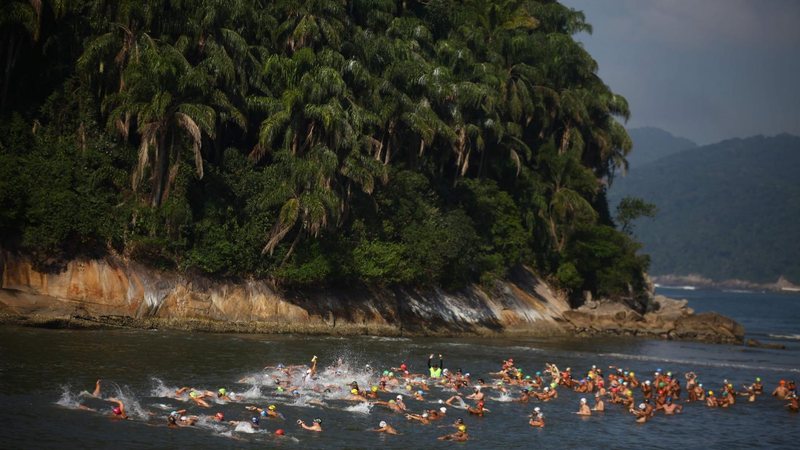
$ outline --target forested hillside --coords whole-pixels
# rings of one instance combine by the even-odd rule
[[[652,273],[656,275],[671,274],[682,275],[697,274],[716,280],[738,279],[763,283],[773,283],[782,275],[795,283],[800,282],[800,153],[800,136],[780,135],[775,137],[756,137],[730,140],[681,152],[636,169],[614,186],[613,196],[634,195],[656,204],[658,208],[657,220],[647,219],[637,222],[635,232],[652,258]]]
[[[633,144],[633,150],[627,158],[630,168],[638,168],[657,160],[675,153],[697,147],[697,144],[687,138],[677,137],[666,131],[655,127],[642,127],[627,130],[630,136]]]
[[[598,79],[596,62],[571,36],[590,29],[582,14],[553,1],[357,0],[263,1],[224,0],[9,0],[0,11],[0,232],[4,246],[31,254],[40,266],[56,269],[69,258],[114,253],[153,266],[220,277],[267,277],[280,286],[352,282],[434,284],[450,287],[500,278],[513,266],[526,263],[565,290],[619,296],[640,293],[647,259],[636,254],[639,245],[615,228],[607,208],[605,180],[623,166],[632,143],[619,121],[629,117],[627,102]]]

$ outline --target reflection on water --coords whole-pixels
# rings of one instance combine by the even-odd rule
[[[791,337],[800,335],[799,299],[786,296],[691,291],[690,305],[698,310],[717,310],[745,323],[748,334],[762,340],[779,340],[787,346],[786,351],[680,342],[616,339],[449,339],[235,335],[196,334],[161,331],[82,331],[0,328],[0,441],[0,448],[98,447],[225,448],[275,447],[288,448],[423,448],[442,445],[435,438],[452,430],[434,425],[416,425],[382,407],[348,403],[342,391],[328,395],[304,391],[297,396],[277,390],[264,366],[308,364],[312,355],[320,356],[320,383],[341,386],[356,381],[363,387],[376,383],[372,373],[407,362],[413,372],[425,372],[427,355],[442,352],[447,367],[472,373],[474,379],[498,370],[501,360],[511,355],[527,374],[542,369],[547,361],[582,372],[593,364],[633,369],[644,378],[658,367],[681,374],[694,369],[705,385],[716,390],[725,378],[739,386],[760,376],[769,390],[781,378],[799,378],[800,341]],[[563,391],[556,402],[522,405],[500,392],[487,392],[490,413],[481,419],[464,416],[473,440],[458,448],[528,448],[532,447],[607,448],[792,447],[800,417],[782,409],[782,403],[765,394],[753,404],[740,403],[727,410],[708,410],[696,404],[687,405],[684,414],[672,417],[659,416],[645,425],[636,425],[631,417],[612,404],[606,414],[579,420],[572,412],[577,410],[578,394]],[[194,406],[186,395],[175,397],[175,389],[186,386],[213,391],[224,387],[241,402],[213,401],[209,410]],[[89,395],[96,379],[103,378],[103,395],[122,399],[134,420],[124,422],[109,420],[110,403]],[[202,417],[194,428],[168,429],[165,425],[168,412],[184,408]],[[257,429],[248,424],[253,414],[243,406],[275,404],[286,419],[263,420]],[[433,388],[421,400],[405,399],[413,412],[435,407],[454,393]],[[294,420],[321,417],[326,432],[318,435],[298,430]],[[548,418],[546,429],[530,429],[526,415],[539,404]],[[387,436],[366,432],[383,419],[396,427],[401,436]],[[236,425],[221,424],[208,417],[219,410],[230,420],[243,421]],[[446,424],[464,412],[451,408]],[[286,429],[288,437],[277,437],[272,434],[278,428]],[[394,394],[382,394],[385,401]]]

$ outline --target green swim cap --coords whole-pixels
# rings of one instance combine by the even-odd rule
[[[383,376],[387,376],[389,375],[389,371],[388,370],[384,370],[382,374]]]
[[[189,395],[191,398],[195,398],[199,396],[199,393],[196,391],[191,391]]]
[[[220,388],[218,391],[219,394],[222,395],[226,395],[227,392],[225,388]]]
[[[279,392],[283,392],[284,390],[284,388],[279,386],[278,388],[277,386],[277,391]]]
[[[526,381],[527,380],[531,379],[531,377],[532,376],[528,375],[526,376],[525,377]]]
[[[555,388],[557,387],[557,383],[553,382],[550,385],[551,388]]]
[[[390,377],[394,377],[394,373],[390,371],[388,375]]]
[[[756,377],[756,381],[759,382],[761,382],[761,378],[760,377]]]

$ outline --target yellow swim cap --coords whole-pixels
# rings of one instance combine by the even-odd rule
[[[271,411],[273,411],[277,408],[276,407],[275,405],[271,405],[267,408]]]
[[[353,395],[357,395],[358,394],[358,390],[354,388],[352,390],[351,388],[351,392]]]
[[[709,391],[708,394],[709,395],[714,395],[714,392],[713,391]]]
[[[407,391],[411,391],[412,390],[412,386],[409,384],[410,385],[406,385],[405,387]]]
[[[372,386],[371,389],[372,392],[376,392],[378,391],[378,387],[376,386]]]
[[[460,425],[458,428],[459,431],[461,432],[465,432],[466,430],[466,426],[464,425]]]

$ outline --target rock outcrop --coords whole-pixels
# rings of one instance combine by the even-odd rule
[[[740,325],[722,316],[706,314],[696,315],[682,302],[656,296],[657,312],[641,314],[620,303],[590,301],[581,308],[571,310],[567,300],[529,270],[522,268],[512,271],[508,280],[496,283],[490,291],[475,284],[454,292],[434,288],[350,286],[346,288],[307,289],[300,291],[278,291],[264,281],[252,280],[229,282],[159,271],[113,257],[101,259],[71,261],[62,271],[50,273],[37,270],[26,257],[0,250],[0,321],[57,327],[88,327],[115,326],[237,332],[408,335],[450,335],[466,333],[509,333],[537,336],[603,334],[633,335],[674,339],[691,339],[715,342],[741,342],[743,331]]]
[[[518,269],[512,273],[509,281],[498,283],[490,293],[475,285],[453,292],[436,289],[416,289],[402,286],[382,288],[364,286],[279,292],[263,281],[225,282],[158,271],[114,258],[68,262],[63,272],[47,273],[36,270],[27,258],[5,251],[0,254],[2,281],[0,288],[0,312],[5,320],[54,326],[76,326],[110,325],[248,332],[291,332],[340,334],[440,334],[512,332],[543,336],[568,333],[557,321],[569,307],[567,300],[552,290],[530,270]]]
[[[604,334],[609,335],[638,336],[680,340],[692,340],[721,343],[743,343],[744,328],[738,323],[717,313],[710,312],[695,314],[686,300],[676,300],[658,295],[653,299],[654,311],[641,314],[623,304],[614,302],[590,302],[574,310],[567,311],[562,315],[579,334],[586,335]]]

